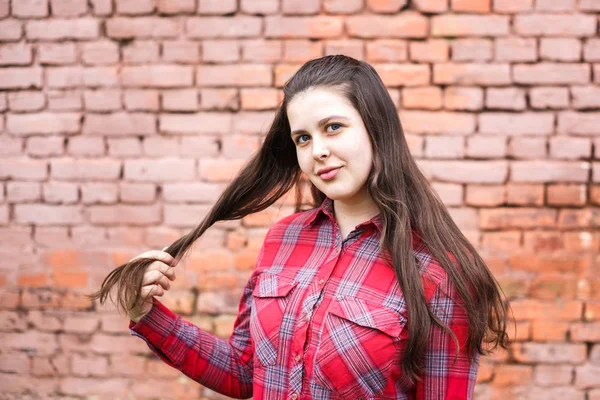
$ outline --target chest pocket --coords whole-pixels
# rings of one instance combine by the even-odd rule
[[[286,318],[286,311],[291,314],[290,305],[291,293],[296,286],[298,282],[290,278],[275,274],[263,273],[258,279],[252,294],[254,302],[250,317],[250,332],[254,345],[254,357],[263,365],[274,365],[278,358],[278,354],[282,351],[285,340],[293,334],[293,327],[294,318]]]
[[[314,375],[317,383],[347,398],[357,399],[374,397],[382,394],[391,378],[390,374],[398,346],[406,321],[403,315],[389,308],[357,298],[348,297],[338,300],[334,299],[325,317],[320,343],[315,355],[315,364]]]

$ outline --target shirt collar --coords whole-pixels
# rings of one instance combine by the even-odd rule
[[[319,207],[315,209],[313,213],[309,217],[305,223],[304,228],[308,227],[314,224],[318,218],[322,214],[327,215],[333,222],[337,222],[335,220],[333,206],[333,200],[326,196],[325,198]],[[382,215],[383,214],[379,213],[371,219],[360,224],[354,228],[358,228],[372,224],[376,227],[380,234],[382,233]]]

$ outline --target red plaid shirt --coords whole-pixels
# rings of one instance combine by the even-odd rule
[[[131,333],[143,338],[155,354],[168,364],[205,386],[230,397],[262,399],[472,399],[480,357],[471,362],[465,350],[468,319],[456,290],[444,270],[422,244],[417,234],[413,233],[413,252],[419,261],[426,299],[432,311],[454,331],[461,345],[458,358],[454,364],[455,346],[451,337],[432,325],[423,362],[427,372],[417,384],[407,384],[403,379],[401,364],[408,337],[408,318],[404,299],[393,269],[384,262],[378,250],[378,238],[381,233],[381,214],[359,225],[343,240],[333,214],[333,201],[327,197],[319,208],[291,215],[274,224],[269,230],[259,254],[255,269],[244,288],[233,333],[226,341],[202,330],[174,314],[156,299],[152,310],[137,323],[130,322]]]

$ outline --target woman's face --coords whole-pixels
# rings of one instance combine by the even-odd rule
[[[336,91],[328,88],[314,88],[295,96],[287,106],[287,114],[291,129],[291,137],[295,144],[299,166],[317,188],[331,199],[352,203],[357,202],[367,196],[366,183],[372,164],[372,149],[369,136],[359,113],[345,97]],[[331,174],[319,175],[319,170],[330,167],[339,168]]]

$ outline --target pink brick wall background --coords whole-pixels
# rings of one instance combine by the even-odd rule
[[[113,308],[90,303],[81,295],[96,289],[109,270],[146,250],[163,248],[198,223],[236,171],[256,149],[279,101],[281,85],[308,59],[341,52],[374,64],[398,107],[412,151],[449,208],[453,217],[487,260],[510,299],[517,325],[512,350],[481,360],[477,399],[600,399],[600,211],[600,40],[598,36],[600,0],[0,0],[0,384],[3,399],[82,399],[95,394],[97,399],[221,398],[158,361],[141,340],[129,336],[126,319]],[[164,301],[175,311],[217,335],[229,337],[239,298],[269,224],[293,211],[288,198],[269,211],[212,227],[179,269],[178,279]]]

